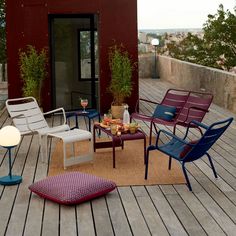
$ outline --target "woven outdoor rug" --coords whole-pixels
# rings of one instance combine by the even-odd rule
[[[125,141],[123,150],[119,147],[116,148],[116,168],[113,168],[112,155],[112,148],[95,150],[93,162],[88,162],[68,167],[65,171],[63,167],[63,155],[62,142],[58,141],[52,155],[49,168],[49,176],[55,175],[72,171],[78,171],[91,174],[108,179],[112,180],[119,186],[142,185],[169,184],[175,184],[186,183],[179,163],[174,160],[172,162],[172,169],[168,171],[168,157],[160,152],[156,151],[150,152],[149,164],[148,179],[144,180],[145,168],[143,154],[143,140],[136,140],[132,141]],[[76,143],[76,151],[81,150],[84,152],[88,149],[88,142],[84,141],[82,142]],[[70,149],[67,145],[67,153],[70,154]]]

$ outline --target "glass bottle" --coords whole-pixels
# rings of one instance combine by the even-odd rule
[[[123,120],[123,124],[129,124],[130,122],[130,115],[128,111],[128,105],[125,105],[124,107]]]

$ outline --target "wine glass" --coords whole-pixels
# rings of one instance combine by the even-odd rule
[[[83,109],[82,113],[86,113],[85,109],[88,104],[88,99],[81,99],[81,105],[83,108]]]

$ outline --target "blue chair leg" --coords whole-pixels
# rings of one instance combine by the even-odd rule
[[[211,156],[207,153],[206,154],[208,157],[208,159],[210,163],[212,169],[215,177],[216,179],[218,177],[214,166],[212,160]]]
[[[188,189],[189,187],[189,191],[192,191],[192,188],[188,177],[187,172],[185,168],[185,162],[182,163],[182,168],[187,184]]]
[[[168,169],[171,170],[172,158],[173,157],[169,156],[169,160]]]
[[[145,159],[146,159],[145,162],[145,179],[147,179],[148,173],[148,168],[149,154],[149,149],[147,149],[147,151]]]
[[[152,141],[152,136],[153,124],[154,123],[150,122],[150,128],[149,141],[149,145],[151,145]]]

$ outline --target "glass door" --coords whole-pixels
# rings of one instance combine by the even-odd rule
[[[80,99],[88,99],[89,103],[88,108],[92,108],[99,109],[99,96],[98,92],[99,74],[98,49],[97,17],[96,15],[89,15],[85,15],[51,16],[51,36],[52,58],[53,88],[53,103],[54,107],[63,107],[67,110],[75,110],[81,108]]]

